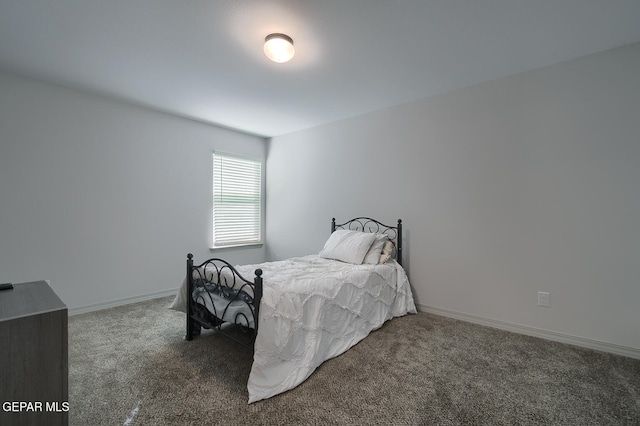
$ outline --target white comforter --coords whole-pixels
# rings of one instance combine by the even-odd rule
[[[394,261],[381,265],[354,265],[311,255],[281,261],[252,265],[236,266],[237,270],[247,279],[252,279],[254,270],[259,267],[263,270],[264,291],[259,314],[259,330],[254,347],[254,360],[248,382],[249,403],[268,398],[293,388],[306,380],[321,363],[343,353],[391,318],[417,312],[405,270]],[[185,312],[186,279],[171,308]]]

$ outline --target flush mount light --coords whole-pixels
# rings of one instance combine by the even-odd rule
[[[273,33],[266,36],[264,48],[265,55],[271,60],[278,63],[283,63],[288,61],[293,57],[295,52],[292,39],[287,35],[279,33]]]

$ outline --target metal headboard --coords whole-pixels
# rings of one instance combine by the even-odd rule
[[[398,218],[397,226],[392,226],[386,225],[374,219],[366,217],[358,217],[341,224],[336,224],[335,218],[332,218],[331,229],[331,234],[337,229],[342,229],[366,232],[375,233],[386,234],[396,247],[394,259],[402,266],[402,220]]]

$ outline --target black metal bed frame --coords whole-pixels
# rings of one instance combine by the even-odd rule
[[[200,334],[201,328],[215,329],[243,346],[252,348],[257,334],[260,303],[263,294],[262,269],[256,269],[253,282],[246,279],[230,264],[225,260],[218,258],[209,259],[199,265],[194,265],[193,256],[190,252],[187,256],[187,318],[185,340],[192,340],[194,335]],[[249,307],[254,326],[250,328],[250,322],[244,313],[240,313],[235,316],[233,323],[222,320],[233,302],[238,302]],[[216,312],[213,294],[222,297],[228,302],[222,312]],[[206,300],[207,296],[214,309],[213,314],[206,307]],[[192,300],[194,291],[197,292],[196,300]],[[246,291],[249,287],[253,296]],[[229,327],[232,323],[236,327]]]
[[[260,304],[263,293],[262,269],[256,269],[253,281],[247,280],[230,264],[225,260],[218,258],[211,258],[198,265],[194,265],[193,254],[189,253],[187,257],[187,298],[186,331],[185,340],[192,340],[195,335],[199,335],[202,327],[216,330],[240,344],[253,349],[258,330],[258,323]],[[374,219],[366,217],[358,217],[338,225],[333,217],[331,224],[331,234],[337,229],[341,229],[384,234],[394,243],[395,249],[393,256],[398,263],[402,266],[402,220],[398,219],[397,226],[388,226]],[[224,321],[225,314],[233,302],[245,303],[249,308],[254,325],[251,329],[249,320],[244,313],[237,314],[233,321]],[[215,312],[215,306],[212,294],[223,297],[227,303],[222,312]],[[206,297],[214,308],[214,313],[210,312],[206,306]],[[197,294],[194,300],[194,290]],[[248,293],[249,288],[253,296]]]

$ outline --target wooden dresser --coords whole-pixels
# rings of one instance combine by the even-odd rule
[[[68,312],[65,305],[45,281],[15,284],[13,289],[0,291],[0,404],[0,425],[67,425],[69,408],[68,397]]]

